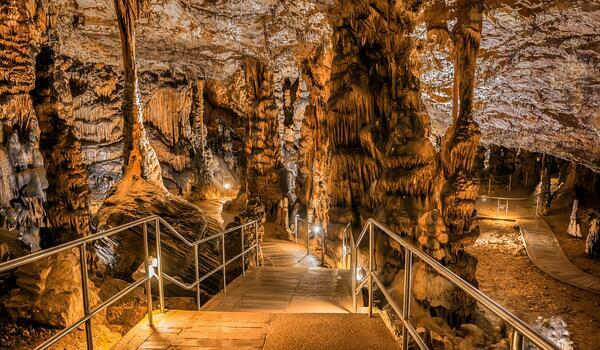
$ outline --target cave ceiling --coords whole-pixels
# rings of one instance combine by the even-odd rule
[[[481,126],[483,143],[490,143],[542,152],[578,162],[600,172],[600,0],[490,0],[486,2],[482,42],[476,77],[475,106],[475,119]],[[141,71],[177,71],[210,79],[226,81],[239,70],[245,57],[255,57],[283,71],[298,71],[302,62],[313,55],[316,48],[330,41],[331,32],[330,20],[340,11],[332,0],[151,0],[145,16],[136,23],[138,65]],[[49,38],[55,52],[85,62],[94,62],[116,66],[121,66],[121,51],[112,0],[49,0],[52,34]],[[418,57],[423,101],[430,116],[433,135],[441,135],[451,122],[453,67],[449,42],[431,40],[431,22],[433,16],[437,26],[441,23],[451,32],[454,21],[435,15],[435,9],[423,13],[421,24],[415,34],[420,40]],[[444,3],[451,9],[453,2],[448,0]]]

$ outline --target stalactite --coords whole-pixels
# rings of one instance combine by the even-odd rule
[[[137,0],[133,3],[128,0],[114,0],[121,40],[125,85],[122,111],[124,116],[123,149],[125,176],[130,177],[139,176],[143,179],[162,185],[162,172],[155,151],[149,143],[144,126],[143,111],[140,94],[137,74],[135,48],[135,35],[134,22],[143,11],[143,7],[147,5],[146,0]]]

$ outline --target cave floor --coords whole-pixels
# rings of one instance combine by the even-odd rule
[[[534,265],[527,255],[522,242],[521,235],[514,222],[483,220],[479,222],[481,233],[475,244],[466,250],[478,258],[476,277],[479,283],[479,289],[501,305],[529,324],[531,324],[539,317],[549,318],[553,316],[559,316],[565,321],[576,349],[585,350],[597,350],[600,343],[600,299],[598,295],[563,283],[549,276]]]
[[[545,219],[535,215],[536,201],[535,196],[528,197],[521,190],[511,194],[501,194],[509,198],[528,198],[524,200],[516,200],[509,203],[508,211],[497,210],[498,202],[490,199],[480,198],[477,203],[477,210],[482,217],[495,218],[501,221],[513,221],[519,225],[526,250],[529,257],[535,266],[553,278],[578,288],[600,294],[600,278],[584,271],[574,265],[564,253],[551,227]]]

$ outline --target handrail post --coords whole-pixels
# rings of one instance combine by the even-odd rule
[[[519,333],[516,329],[513,329],[513,331],[510,350],[523,350],[527,347],[525,347],[525,343],[523,337],[523,335]]]
[[[164,289],[162,271],[161,251],[161,247],[160,218],[157,217],[155,222],[156,244],[156,250],[158,266],[157,265],[158,274],[157,278],[158,280],[159,294],[160,308],[160,312],[164,314]]]
[[[358,251],[357,247],[352,246],[351,249],[352,249],[351,256],[351,264],[352,286],[353,308],[353,312],[356,313],[357,311],[357,294],[356,290],[357,276],[356,277],[357,271],[357,251]]]
[[[295,215],[295,219],[294,217],[295,223],[295,242],[297,245],[298,241],[298,219],[299,215]]]
[[[348,268],[346,260],[346,255],[347,257],[346,250],[347,252],[346,243],[346,230],[344,229],[342,233],[342,258],[341,260],[342,268]]]
[[[306,223],[307,227],[307,232],[306,249],[307,255],[310,255],[309,247],[310,237],[310,226],[307,219]]]
[[[225,294],[227,291],[226,284],[227,286],[226,273],[226,265],[225,246],[225,236],[224,233],[221,237],[222,249],[222,254],[223,274],[223,288]]]
[[[412,253],[407,246],[405,249],[405,257],[404,286],[403,309],[403,316],[402,314],[403,321],[402,344],[403,350],[408,350],[409,336],[408,329],[406,325],[409,321],[410,315],[411,291],[412,287],[412,270],[413,260]]]
[[[201,310],[201,290],[200,283],[199,262],[199,245],[197,244],[193,246],[194,252],[194,261],[195,265],[194,266],[195,270],[196,290],[196,296],[197,310]]]
[[[82,285],[83,307],[84,314],[87,318],[90,314],[89,293],[88,278],[86,248],[86,243],[84,242],[79,246],[80,260],[81,281]],[[85,323],[86,342],[88,350],[93,350],[94,348],[92,328],[92,320],[90,317]]]
[[[153,326],[152,309],[151,278],[150,269],[149,252],[148,241],[147,224],[145,221],[143,224],[143,233],[144,255],[145,258],[144,263],[146,275],[146,289],[147,305],[148,321],[148,325],[152,327]]]
[[[488,196],[492,195],[491,194],[491,189],[492,177],[491,174],[488,178]]]
[[[322,249],[321,260],[321,266],[324,267],[326,266],[325,258],[326,254],[325,255],[326,247],[326,230],[324,227],[322,230],[322,244],[321,251]]]
[[[244,231],[244,227],[242,224],[241,231],[241,243],[242,261],[242,276],[245,276],[245,246],[244,242],[245,238]]]
[[[259,266],[259,238],[258,225],[258,221],[259,220],[255,221],[255,235],[256,243],[255,241],[256,247],[256,268],[260,267]]]
[[[373,256],[373,248],[374,234],[373,225],[371,222],[369,225],[369,299],[368,303],[369,311],[369,317],[372,317],[373,313]]]

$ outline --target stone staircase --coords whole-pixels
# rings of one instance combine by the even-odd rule
[[[163,314],[154,313],[154,327],[150,327],[145,318],[112,348],[116,350],[143,349],[400,349],[398,344],[380,317],[370,318],[366,315],[349,313],[352,307],[351,276],[348,270],[327,269],[318,267],[319,261],[311,256],[306,256],[305,248],[285,241],[267,240],[264,244],[265,266],[247,271],[245,276],[241,276],[227,286],[227,292],[220,292],[204,305],[200,311],[169,310]]]

